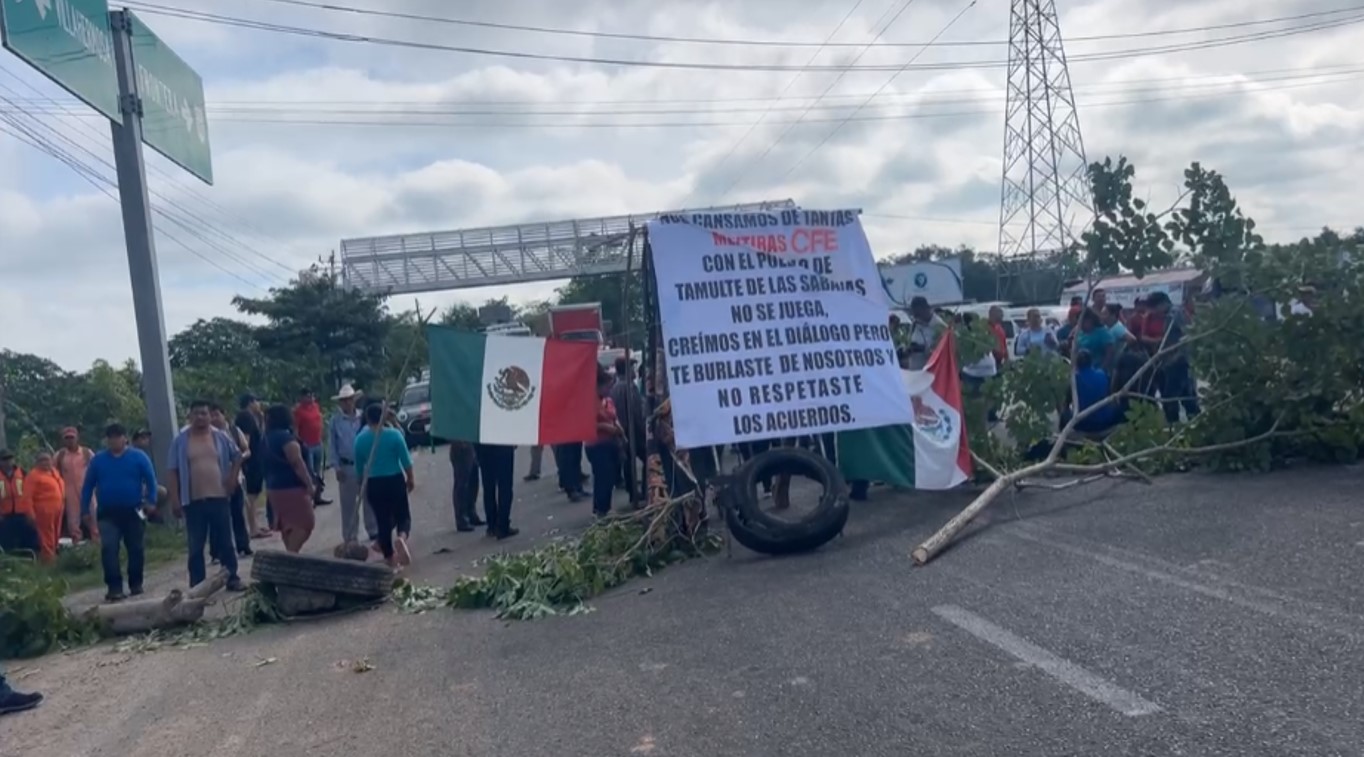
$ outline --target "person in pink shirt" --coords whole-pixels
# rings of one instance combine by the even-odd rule
[[[73,427],[66,427],[62,433],[62,448],[58,450],[52,462],[65,483],[65,529],[68,536],[76,543],[86,538],[98,542],[99,536],[95,518],[97,503],[91,505],[91,517],[82,524],[80,500],[80,495],[90,461],[94,454],[92,450],[80,444],[78,430]]]

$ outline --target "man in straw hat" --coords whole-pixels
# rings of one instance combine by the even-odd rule
[[[360,482],[356,472],[355,439],[363,425],[362,417],[357,405],[358,399],[363,395],[350,384],[344,384],[333,399],[339,407],[328,422],[328,439],[335,465],[342,516],[343,544],[357,543],[360,511],[359,490]],[[368,542],[376,542],[378,529],[374,514],[368,504],[364,502],[363,509]]]

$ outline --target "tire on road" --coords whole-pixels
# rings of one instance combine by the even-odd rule
[[[356,597],[371,598],[385,597],[391,592],[394,579],[392,571],[386,565],[365,563],[324,557],[302,555],[276,551],[258,551],[253,558],[251,577],[256,582]]]
[[[732,475],[721,494],[726,524],[738,542],[748,548],[764,554],[781,555],[810,551],[826,543],[843,531],[850,513],[847,485],[837,468],[823,457],[804,449],[783,447],[771,450],[753,458]],[[763,511],[757,490],[763,479],[774,475],[789,475],[809,478],[821,484],[823,492],[815,508],[800,519],[778,517]]]
[[[729,502],[743,515],[743,520],[766,531],[792,539],[802,539],[809,535],[826,533],[831,526],[846,524],[849,502],[847,485],[837,468],[821,455],[800,448],[778,447],[754,457],[733,474]],[[763,509],[758,489],[762,481],[778,475],[787,475],[807,478],[819,484],[823,491],[815,507],[798,520],[771,514]]]
[[[776,556],[802,553],[812,551],[830,541],[842,532],[850,512],[849,508],[840,509],[841,518],[832,523],[826,524],[825,530],[799,533],[770,531],[748,520],[736,509],[725,508],[726,524],[735,540],[745,547],[755,552]]]

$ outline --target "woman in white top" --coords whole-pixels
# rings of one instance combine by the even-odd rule
[[[1035,308],[1027,310],[1026,317],[1027,325],[1019,334],[1016,340],[1018,353],[1025,356],[1034,350],[1038,350],[1044,353],[1056,353],[1058,349],[1058,343],[1054,332],[1048,329],[1043,325],[1040,311]]]

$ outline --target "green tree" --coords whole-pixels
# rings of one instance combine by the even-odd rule
[[[1119,272],[1143,274],[1182,261],[1198,266],[1218,283],[1215,300],[1200,303],[1181,343],[1162,346],[1141,371],[1167,367],[1176,356],[1187,357],[1198,380],[1202,413],[1170,427],[1156,406],[1136,401],[1123,427],[1103,441],[1084,439],[1074,429],[1083,411],[1054,434],[1050,430],[1051,401],[1075,395],[1069,371],[1047,369],[1064,363],[1033,358],[1009,363],[989,391],[1018,448],[980,438],[974,452],[993,481],[983,493],[913,553],[919,563],[932,559],[959,531],[1000,494],[1036,476],[1051,473],[1083,475],[1141,466],[1151,473],[1195,458],[1222,469],[1266,468],[1278,461],[1304,457],[1326,461],[1356,461],[1364,451],[1364,328],[1364,233],[1345,239],[1331,230],[1294,244],[1266,246],[1219,174],[1195,163],[1184,173],[1184,192],[1169,208],[1156,213],[1133,193],[1134,167],[1122,158],[1092,164],[1089,174],[1098,218],[1073,252],[1087,280]],[[1019,452],[1028,449],[1044,435],[1051,440],[1044,458],[1024,462]],[[1141,372],[1102,405],[1137,394]],[[1296,298],[1306,299],[1311,313],[1291,312],[1286,304]]]
[[[234,297],[233,303],[242,313],[264,318],[266,323],[255,331],[256,340],[267,357],[309,367],[307,374],[321,387],[334,390],[346,377],[366,385],[373,384],[383,373],[386,366],[385,340],[392,325],[383,296],[342,287],[337,276],[315,265],[284,287],[272,288],[268,296],[261,298]]]
[[[261,346],[256,337],[256,328],[246,322],[220,317],[209,320],[200,319],[172,337],[168,343],[170,362],[173,369],[199,367],[238,362],[259,354]]]

